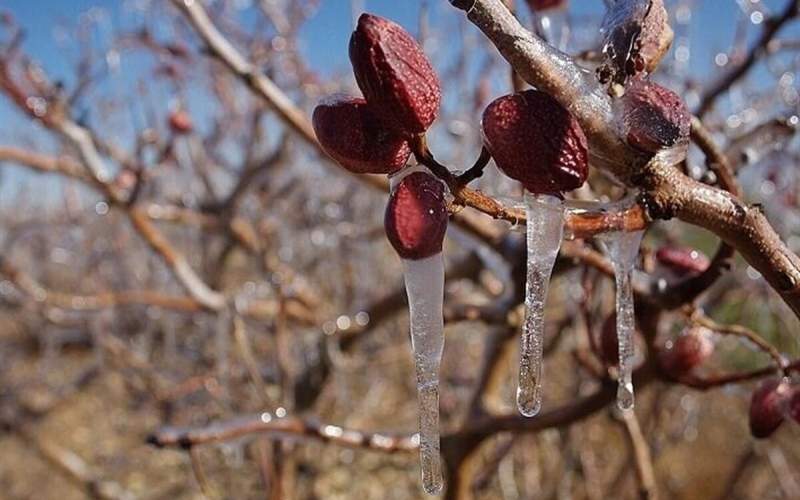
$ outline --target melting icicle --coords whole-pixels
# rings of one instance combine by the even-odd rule
[[[634,405],[634,390],[632,380],[632,366],[634,350],[633,334],[635,329],[634,306],[631,278],[643,234],[643,230],[634,232],[614,232],[601,236],[605,242],[615,270],[616,292],[616,326],[618,342],[619,362],[617,401],[618,406],[622,411],[632,409]]]
[[[525,317],[521,339],[519,377],[517,396],[517,406],[522,415],[530,417],[536,415],[541,407],[542,358],[543,348],[545,302],[551,273],[562,241],[564,221],[564,208],[561,200],[555,196],[545,195],[537,195],[526,192],[525,197],[527,217],[527,270],[525,308]]]
[[[548,43],[562,51],[566,51],[570,36],[571,35],[568,17],[568,11],[562,7],[556,7],[558,8],[548,9],[539,14],[537,21],[542,34]]]
[[[439,369],[444,345],[443,322],[444,262],[441,253],[419,260],[403,259],[405,284],[409,302],[411,339],[416,371],[419,408],[419,439],[422,481],[424,490],[432,495],[441,491],[443,484],[440,457],[439,412]]]

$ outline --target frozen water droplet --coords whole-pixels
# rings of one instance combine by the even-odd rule
[[[420,462],[423,488],[429,494],[437,494],[443,487],[440,453],[439,414],[439,369],[444,345],[443,322],[444,262],[441,253],[427,258],[418,260],[403,259],[404,275],[409,303],[411,339],[416,371],[418,397]]]
[[[634,304],[631,278],[643,234],[643,230],[634,232],[619,232],[607,233],[601,237],[606,244],[608,252],[614,266],[616,287],[616,326],[618,342],[619,362],[617,402],[619,408],[624,411],[632,409],[634,405],[634,390],[632,380],[632,366],[634,350],[634,341],[633,336],[635,329]]]
[[[525,313],[520,350],[519,379],[517,393],[517,406],[522,415],[530,417],[536,415],[541,408],[542,361],[543,349],[545,304],[550,276],[563,238],[564,210],[562,202],[558,197],[546,195],[535,195],[526,192],[525,197],[527,216],[527,273],[526,280]]]

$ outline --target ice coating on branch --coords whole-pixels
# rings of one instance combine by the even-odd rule
[[[314,131],[323,150],[337,162],[351,172],[361,174],[367,173],[386,174],[399,170],[406,164],[411,152],[406,140],[398,134],[387,129],[377,118],[364,99],[346,96],[338,96],[325,98],[314,110],[312,120]]]
[[[627,88],[623,97],[618,100],[619,125],[623,136],[630,145],[644,152],[655,153],[672,148],[686,148],[688,144],[691,127],[691,115],[682,99],[672,91],[649,80],[635,80]]]
[[[609,7],[602,23],[603,49],[605,61],[598,69],[598,76],[602,83],[610,82],[623,86],[630,77],[643,72],[652,73],[667,52],[672,42],[674,34],[668,23],[668,16],[662,0],[615,0]]]
[[[404,135],[411,136],[424,133],[438,116],[441,99],[440,82],[431,64],[413,37],[399,25],[385,18],[365,13],[359,19],[357,27],[351,36],[349,53],[357,83],[367,100],[387,126]]]
[[[538,195],[526,192],[525,198],[527,215],[526,231],[527,235],[527,268],[525,298],[525,316],[522,333],[520,351],[519,379],[517,393],[517,406],[522,415],[530,417],[536,415],[541,409],[543,361],[544,319],[545,306],[551,273],[562,242],[564,221],[564,208],[560,198],[548,195]]]
[[[501,97],[489,104],[482,117],[482,127],[486,146],[491,153],[497,166],[508,176],[522,183],[526,190],[533,193],[556,194],[576,189],[583,185],[588,175],[587,140],[578,122],[571,113],[548,94],[535,90],[526,91]]]
[[[614,232],[605,234],[601,237],[605,243],[615,271],[616,293],[616,327],[618,342],[618,352],[619,356],[617,404],[621,410],[628,410],[634,407],[634,391],[632,379],[635,323],[632,283],[632,272],[637,258],[642,237],[643,231],[633,232]]]
[[[440,455],[439,414],[439,370],[444,345],[443,322],[444,264],[441,252],[427,258],[415,260],[403,259],[404,274],[409,305],[411,338],[417,379],[420,450],[420,463],[423,487],[428,494],[437,494],[443,486]]]
[[[390,242],[399,255],[405,259],[422,259],[441,252],[447,226],[448,216],[443,183],[429,173],[421,171],[416,171],[404,177],[393,190],[386,210],[384,222],[387,236]]]
[[[752,435],[756,438],[762,439],[770,436],[781,425],[784,420],[791,392],[789,384],[783,379],[770,379],[761,383],[753,393],[751,400],[749,414],[749,424]]]

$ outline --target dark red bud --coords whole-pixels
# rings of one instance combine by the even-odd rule
[[[313,127],[320,144],[327,154],[349,171],[360,174],[367,173],[386,174],[394,172],[404,167],[410,155],[410,149],[406,141],[396,133],[387,130],[377,118],[363,98],[343,97],[339,99],[322,103],[315,108],[312,119]]]
[[[182,110],[178,110],[171,113],[168,119],[168,123],[172,131],[177,134],[187,134],[192,132],[193,128],[193,124],[190,115],[186,112]]]
[[[606,76],[602,80],[612,79],[616,84],[624,84],[628,78],[644,71],[652,73],[666,54],[672,42],[674,34],[669,24],[669,17],[662,0],[628,0],[612,2],[603,21],[602,30],[604,36],[603,47],[605,61],[601,68],[600,74]]]
[[[659,263],[669,268],[680,276],[703,273],[711,264],[707,256],[700,251],[689,248],[664,246],[658,249],[656,253],[656,258]]]
[[[408,136],[419,135],[426,131],[438,115],[441,98],[440,82],[431,64],[413,37],[400,26],[389,20],[366,13],[361,15],[356,29],[351,36],[349,54],[357,82],[366,99],[384,122],[398,132]]]
[[[555,8],[563,7],[567,5],[567,0],[525,0],[530,9],[534,11],[543,11]]]
[[[437,178],[425,172],[413,172],[402,179],[391,194],[385,215],[385,226],[387,237],[401,258],[416,260],[425,258],[441,252],[447,225],[448,216],[443,185]]]
[[[576,189],[582,186],[588,174],[587,140],[578,122],[569,111],[548,94],[535,90],[526,91],[501,97],[489,104],[483,115],[482,124],[485,142],[497,165],[506,175],[522,183],[529,192],[555,194]]]
[[[767,438],[781,425],[785,417],[786,406],[791,393],[789,385],[785,381],[776,379],[765,380],[753,393],[749,413],[749,424],[752,435],[757,438]]]
[[[666,375],[674,379],[679,379],[686,375],[709,358],[714,353],[714,344],[710,333],[706,328],[696,327],[688,330],[671,342],[667,344],[666,348],[659,352],[659,363],[662,370]]]
[[[599,344],[600,356],[605,364],[609,366],[617,366],[619,362],[618,340],[616,332],[616,314],[612,313],[607,317],[602,326]]]
[[[669,89],[647,80],[635,80],[626,90],[624,95],[621,99],[623,132],[629,145],[646,152],[653,153],[688,141],[690,131],[691,115],[681,98]]]
[[[791,398],[789,402],[789,413],[790,417],[794,419],[796,423],[800,423],[800,388],[795,387],[792,393]]]

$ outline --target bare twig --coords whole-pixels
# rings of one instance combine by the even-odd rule
[[[722,75],[702,93],[696,114],[702,118],[713,106],[717,98],[748,73],[749,71],[762,56],[768,53],[768,47],[781,28],[797,16],[800,3],[796,0],[788,0],[782,12],[775,18],[765,20],[761,34],[749,50],[747,55],[743,61]]]

